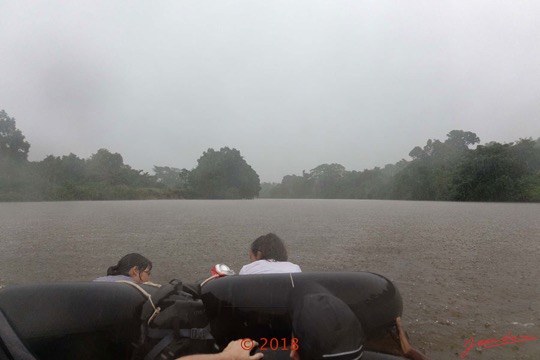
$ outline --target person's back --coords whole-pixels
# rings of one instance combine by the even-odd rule
[[[240,275],[278,273],[292,273],[301,272],[301,268],[297,265],[288,261],[287,251],[283,242],[278,236],[272,233],[270,233],[259,237],[252,243],[249,252],[249,257],[252,263],[243,266],[239,273]]]
[[[243,266],[239,273],[240,275],[255,274],[281,273],[291,273],[302,272],[299,266],[293,263],[286,261],[260,260],[256,260],[247,265]]]

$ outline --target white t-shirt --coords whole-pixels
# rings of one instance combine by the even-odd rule
[[[128,276],[124,275],[110,275],[108,276],[100,277],[93,280],[95,282],[110,282],[123,281],[127,281],[135,283],[137,282],[132,278]]]
[[[258,274],[281,273],[293,273],[302,272],[299,266],[293,263],[289,262],[276,261],[268,260],[256,260],[242,267],[238,275]]]

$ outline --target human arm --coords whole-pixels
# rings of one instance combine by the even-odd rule
[[[427,357],[412,347],[408,341],[406,334],[402,326],[400,317],[396,317],[396,325],[398,332],[399,339],[401,348],[405,356],[410,359],[415,360],[430,360]]]
[[[257,360],[262,359],[264,355],[261,353],[255,353],[254,355],[250,355],[251,349],[258,344],[254,341],[253,344],[249,349],[245,349],[246,339],[241,339],[239,340],[231,341],[223,351],[219,353],[215,354],[201,354],[184,356],[177,359],[178,360]]]

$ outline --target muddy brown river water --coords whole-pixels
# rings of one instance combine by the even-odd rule
[[[153,261],[152,281],[165,282],[175,277],[192,283],[207,277],[212,266],[220,261],[237,270],[248,261],[247,250],[251,241],[259,235],[274,232],[284,239],[289,249],[290,260],[300,265],[304,271],[369,271],[379,273],[391,279],[399,288],[404,302],[403,322],[413,344],[434,359],[459,359],[466,342],[501,338],[507,335],[540,337],[540,204],[466,203],[334,200],[179,201],[0,203],[0,286],[25,283],[89,280],[101,275],[123,255],[130,252],[140,252]],[[540,359],[540,339],[486,349],[474,345],[465,359]]]

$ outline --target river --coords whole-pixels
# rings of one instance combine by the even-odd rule
[[[0,203],[0,286],[25,283],[88,280],[100,276],[123,255],[130,252],[140,252],[153,261],[152,281],[165,282],[175,277],[192,283],[207,277],[214,263],[226,263],[237,271],[248,261],[248,246],[257,236],[270,232],[278,234],[287,244],[291,261],[300,265],[304,271],[369,271],[379,273],[391,279],[400,289],[404,303],[403,322],[413,344],[435,359],[458,359],[468,339],[480,340],[500,338],[509,334],[540,336],[540,204],[424,202],[353,200],[280,200],[260,199],[248,201],[206,201],[202,200]],[[475,348],[467,355],[466,359],[540,359],[540,340],[482,350]]]

